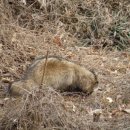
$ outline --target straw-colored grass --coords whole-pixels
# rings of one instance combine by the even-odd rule
[[[130,62],[130,13],[130,4],[129,0],[82,0],[51,0],[47,2],[43,0],[42,4],[36,0],[20,1],[14,0],[4,1],[6,0],[1,0],[0,5],[0,130],[77,130],[128,130],[130,125],[130,119],[129,115],[130,107]],[[49,51],[49,55],[57,55],[84,66],[89,69],[94,69],[98,76],[99,82],[98,88],[89,96],[71,93],[59,93],[50,88],[46,90],[34,91],[33,96],[24,94],[22,99],[10,98],[4,92],[8,86],[8,83],[3,83],[2,80],[14,81],[21,78],[26,71],[26,69],[33,59],[42,55],[46,55],[47,50]],[[100,111],[99,118],[95,122],[94,116],[97,111]]]

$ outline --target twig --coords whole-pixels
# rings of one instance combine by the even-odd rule
[[[39,87],[41,90],[42,87],[45,75],[45,74],[47,63],[49,51],[47,50],[46,58],[43,68],[43,72],[42,76],[41,83]]]

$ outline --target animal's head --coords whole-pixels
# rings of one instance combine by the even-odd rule
[[[98,79],[96,74],[93,70],[91,71],[87,71],[83,74],[85,75],[82,75],[81,80],[83,93],[84,92],[88,94],[91,94],[98,84]]]
[[[93,84],[95,88],[97,86],[99,82],[98,81],[98,77],[94,70],[89,70],[92,72],[93,76]]]

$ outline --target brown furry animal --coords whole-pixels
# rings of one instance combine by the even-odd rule
[[[42,81],[43,72],[44,74],[44,81],[43,81],[46,86],[52,87],[57,90],[60,90],[61,92],[66,91],[74,91],[77,89],[81,90],[83,92],[88,93],[88,94],[92,92],[94,88],[97,84],[98,83],[97,78],[97,77],[94,73],[90,71],[85,69],[85,68],[61,58],[55,57],[49,57],[47,60],[46,65],[45,72],[42,71],[44,71],[45,63],[45,57],[35,60],[32,64],[31,64],[27,71],[22,80],[15,82],[11,85],[11,92],[14,94],[22,94],[28,91],[29,93],[33,88],[37,88],[41,85]]]

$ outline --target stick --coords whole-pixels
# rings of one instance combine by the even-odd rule
[[[42,87],[45,75],[45,74],[47,63],[49,51],[47,50],[46,58],[43,68],[43,72],[42,76],[41,83],[39,88],[41,89]]]

